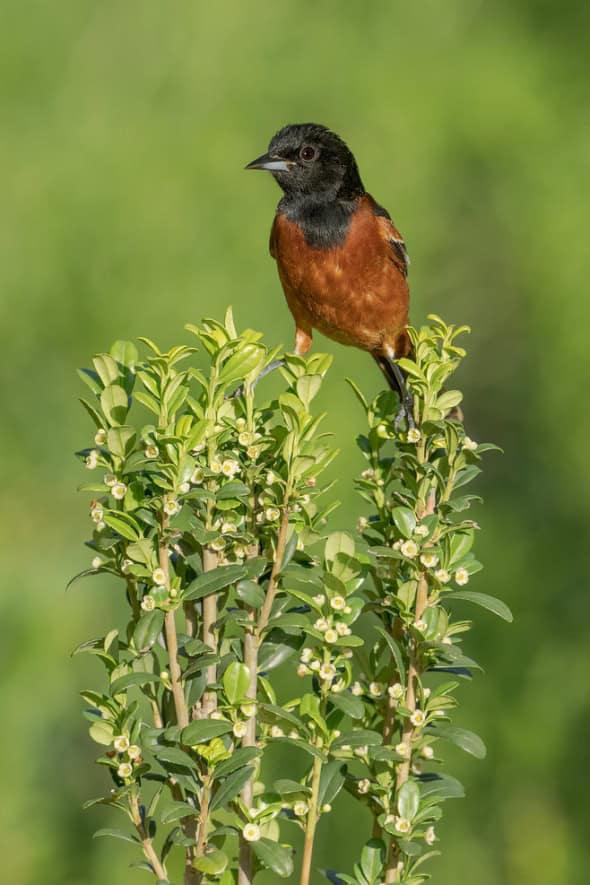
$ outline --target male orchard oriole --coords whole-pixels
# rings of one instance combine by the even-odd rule
[[[284,193],[278,205],[270,236],[270,253],[275,260],[288,305],[296,324],[295,353],[305,355],[311,346],[313,328],[336,341],[368,351],[378,363],[390,386],[400,394],[402,416],[413,426],[412,399],[396,359],[411,354],[411,344],[406,329],[409,319],[408,256],[403,239],[386,211],[365,191],[354,156],[344,141],[325,126],[310,123],[285,126],[272,138],[267,152],[244,168],[270,171]]]

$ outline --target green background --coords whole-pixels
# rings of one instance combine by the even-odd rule
[[[71,647],[111,625],[120,603],[108,582],[90,582],[65,595],[65,580],[86,564],[87,500],[74,489],[85,478],[70,453],[88,443],[90,426],[75,398],[82,390],[73,370],[116,339],[146,334],[167,345],[188,339],[182,325],[233,304],[239,324],[260,327],[271,343],[292,344],[292,326],[266,245],[278,189],[269,176],[242,172],[243,165],[263,151],[274,131],[287,122],[312,120],[328,124],[345,137],[356,154],[366,186],[390,211],[410,248],[414,323],[433,310],[451,322],[472,324],[469,359],[460,372],[470,436],[499,443],[507,454],[489,457],[479,488],[487,502],[475,514],[483,527],[477,549],[486,566],[475,586],[506,599],[517,618],[511,627],[481,611],[466,648],[485,665],[486,675],[463,687],[458,722],[482,733],[490,750],[484,763],[449,752],[450,771],[465,780],[468,799],[448,805],[440,832],[444,855],[431,865],[437,885],[469,880],[484,885],[575,885],[588,882],[589,657],[586,562],[589,488],[587,209],[590,133],[587,41],[590,7],[582,2],[448,0],[343,2],[155,2],[5,0],[0,9],[0,160],[1,510],[2,798],[0,802],[1,880],[12,885],[116,885],[146,881],[145,873],[127,870],[134,853],[126,843],[90,839],[93,831],[109,822],[105,810],[80,811],[82,800],[101,793],[107,782],[80,716],[79,689],[100,679],[97,662],[68,658]],[[351,374],[371,396],[382,383],[372,360],[317,337],[315,345],[336,355],[322,398],[340,448],[337,527],[350,526],[359,508],[350,477],[361,466],[353,441],[363,419],[343,378]],[[325,827],[318,860],[346,869],[355,855],[358,822],[347,807]]]

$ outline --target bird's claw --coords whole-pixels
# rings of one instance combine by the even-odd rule
[[[409,430],[415,429],[415,424],[413,416],[413,402],[411,397],[409,397],[400,402],[400,406],[394,419],[394,429],[397,434],[400,430],[402,422],[405,418]]]

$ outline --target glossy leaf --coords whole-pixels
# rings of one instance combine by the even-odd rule
[[[283,846],[266,838],[250,843],[254,854],[262,866],[270,870],[282,878],[288,878],[292,874],[294,867],[292,853],[292,849]]]
[[[507,605],[502,601],[490,595],[484,593],[471,591],[455,591],[451,593],[445,594],[445,598],[451,601],[456,600],[460,600],[473,603],[495,614],[504,620],[510,623],[513,621],[513,616],[511,611]]]
[[[207,742],[231,731],[233,726],[231,722],[220,720],[203,719],[194,721],[184,728],[181,735],[183,743],[188,746],[192,746],[201,743]]]
[[[227,668],[223,676],[223,685],[229,703],[233,705],[244,698],[247,694],[250,682],[250,670],[246,665],[240,662],[233,662]]]
[[[228,565],[220,566],[213,570],[203,573],[192,582],[183,596],[183,600],[193,600],[202,598],[222,590],[234,583],[241,580],[246,577],[247,573],[246,569],[242,565]]]
[[[429,730],[429,733],[450,742],[479,759],[485,758],[487,750],[484,743],[479,736],[469,730],[449,725],[437,725],[437,727]]]

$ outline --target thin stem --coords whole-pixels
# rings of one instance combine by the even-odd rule
[[[169,669],[177,723],[181,727],[186,727],[189,722],[188,709],[183,689],[181,670],[178,660],[178,644],[174,610],[166,611],[164,624],[165,630],[166,643],[169,659]],[[166,515],[161,516],[161,531],[159,541],[159,564],[165,575],[165,586],[170,594],[170,579],[168,547],[166,541],[166,536],[168,529],[168,519]]]
[[[284,506],[277,541],[276,553],[271,572],[268,588],[263,605],[260,611],[257,628],[258,637],[260,638],[267,625],[278,588],[278,578],[281,567],[285,549],[289,519],[289,490],[286,491]]]
[[[160,860],[154,848],[152,841],[147,832],[141,812],[137,792],[135,789],[129,794],[129,806],[131,818],[140,838],[143,853],[159,880],[168,881],[168,877],[166,867]]]
[[[209,802],[211,798],[211,782],[208,775],[203,781],[203,788],[201,792],[201,809],[199,813],[199,827],[197,837],[197,846],[195,850],[195,857],[203,857],[207,844],[207,831],[209,828]]]
[[[244,662],[250,673],[250,680],[247,695],[255,703],[257,694],[258,644],[258,639],[254,631],[254,620],[255,614],[254,610],[249,610],[249,616],[252,626],[246,630],[244,641]],[[239,858],[238,885],[249,885],[252,881],[252,853],[250,843],[241,838],[240,843]],[[255,714],[247,720],[247,730],[242,740],[242,746],[251,747],[256,745],[256,728],[257,718]],[[252,808],[253,798],[253,783],[254,777],[252,776],[243,787],[241,795],[242,800],[247,809]]]
[[[316,828],[319,817],[318,801],[322,762],[320,758],[314,758],[313,768],[312,772],[311,793],[305,836],[300,883],[300,885],[309,885]]]
[[[218,613],[218,603],[217,594],[211,594],[202,600],[202,641],[208,645],[213,652],[217,652],[217,642],[216,625]],[[215,690],[211,688],[217,681],[217,667],[215,662],[207,667],[206,680],[207,688],[203,696],[200,712],[200,718],[208,718],[217,707],[217,695]],[[203,569],[205,573],[216,568],[218,564],[218,555],[207,547],[203,551]]]
[[[404,783],[408,780],[411,766],[411,748],[415,730],[411,720],[411,715],[416,711],[418,686],[421,672],[419,651],[415,641],[411,645],[405,701],[405,707],[410,711],[410,715],[404,721],[401,741],[405,747],[404,759],[397,767],[395,792],[397,796]],[[415,604],[415,620],[421,619],[428,604],[428,580],[425,572],[422,572],[419,578]],[[399,872],[397,868],[399,853],[396,841],[392,838],[389,845],[386,874],[385,881],[388,885],[399,881]],[[418,515],[420,519],[434,513],[436,501],[435,489],[431,489],[424,505]]]

